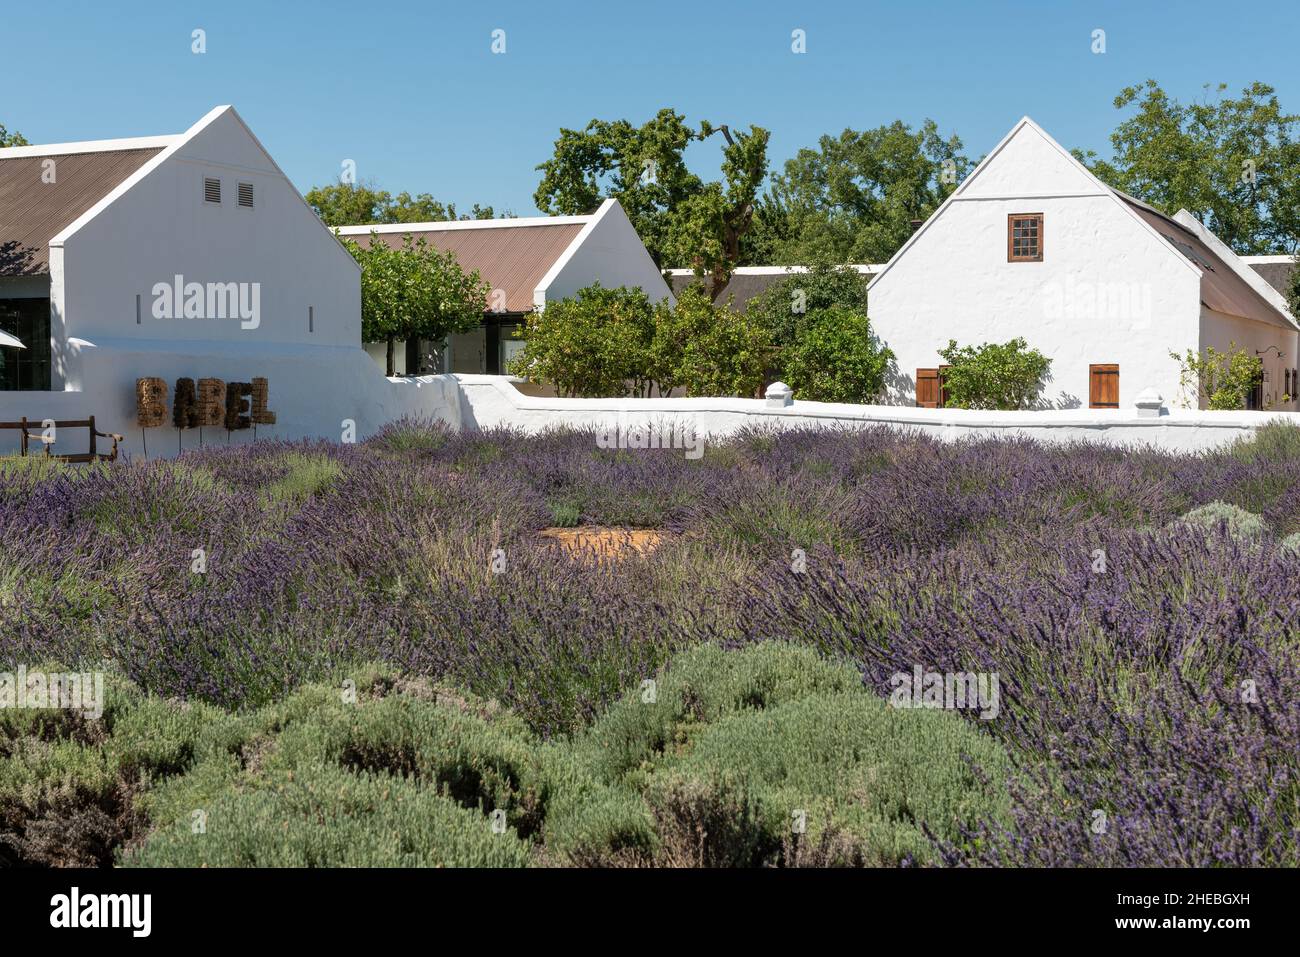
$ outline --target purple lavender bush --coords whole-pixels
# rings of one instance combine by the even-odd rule
[[[1011,771],[973,766],[971,774],[997,774],[1010,796],[1010,812],[983,820],[918,822],[933,844],[924,860],[959,865],[1298,865],[1300,854],[1300,554],[1282,540],[1300,530],[1300,429],[1270,426],[1253,441],[1198,456],[1082,444],[1046,446],[1022,439],[944,442],[894,429],[747,431],[688,460],[680,450],[599,449],[594,431],[457,433],[432,422],[399,421],[361,445],[269,442],[87,469],[0,468],[0,671],[44,661],[74,666],[106,661],[142,694],[193,702],[235,716],[275,706],[304,685],[337,682],[370,662],[474,695],[514,714],[539,741],[577,740],[620,698],[701,642],[732,648],[780,638],[856,668],[866,689],[888,700],[906,674],[997,676],[997,714],[959,707],[956,716],[1008,755]],[[538,533],[554,525],[656,530],[653,549],[584,554]]]

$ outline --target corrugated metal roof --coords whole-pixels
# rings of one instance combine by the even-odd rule
[[[467,272],[477,270],[492,290],[502,289],[505,293],[505,311],[519,313],[531,311],[534,307],[534,291],[546,274],[582,230],[583,223],[524,225],[504,224],[495,228],[485,225],[481,228],[414,228],[408,233],[416,238],[423,237],[431,246],[454,254],[459,265]],[[382,232],[378,237],[389,247],[400,248],[407,232]],[[369,243],[371,234],[353,234],[346,236],[363,244]]]
[[[4,158],[0,153],[0,276],[25,276],[47,274],[49,270],[49,241],[162,150],[158,147]],[[47,182],[45,161],[48,157],[54,161],[54,182]]]
[[[758,274],[737,272],[714,298],[715,305],[724,306],[729,303],[734,311],[743,312],[751,300],[763,294],[775,284],[799,273],[771,272],[766,271]],[[709,277],[700,278],[693,275],[674,272],[668,278],[673,294],[678,296],[696,282],[702,283],[707,290],[711,282]],[[870,280],[872,273],[861,272],[864,285]]]
[[[1288,321],[1276,308],[1254,289],[1196,235],[1171,218],[1117,190],[1116,194],[1150,225],[1182,255],[1202,271],[1201,298],[1204,305],[1216,311],[1230,315],[1273,322]]]

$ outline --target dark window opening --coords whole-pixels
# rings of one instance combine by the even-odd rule
[[[51,387],[50,304],[48,298],[0,300],[0,329],[17,337],[27,347],[23,349],[0,345],[0,391],[48,391]]]
[[[1247,393],[1246,402],[1246,410],[1264,411],[1264,379],[1263,360],[1261,357],[1255,374],[1251,390]]]
[[[1035,262],[1043,260],[1043,213],[1023,213],[1008,215],[1008,237],[1007,242],[1008,262]]]

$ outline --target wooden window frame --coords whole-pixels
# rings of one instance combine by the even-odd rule
[[[1044,214],[1040,212],[1034,213],[1022,213],[1008,214],[1007,221],[1007,262],[1042,262],[1044,246]],[[1037,234],[1036,255],[1032,256],[1016,255],[1014,249],[1014,234],[1016,221],[1034,220],[1037,224]]]
[[[1089,365],[1089,378],[1088,382],[1089,398],[1089,408],[1106,409],[1119,409],[1119,389],[1118,384],[1120,373],[1120,365],[1116,363],[1095,363]],[[1095,397],[1093,387],[1094,377],[1098,371],[1106,373],[1113,372],[1116,379],[1115,400],[1114,404],[1098,402]]]

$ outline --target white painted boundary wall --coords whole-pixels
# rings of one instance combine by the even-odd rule
[[[526,396],[513,387],[510,376],[455,375],[460,387],[460,421],[465,430],[513,427],[533,434],[552,428],[616,428],[625,430],[670,424],[693,428],[694,434],[719,438],[751,426],[852,428],[867,425],[883,425],[913,430],[947,440],[980,437],[1022,436],[1049,442],[1089,441],[1117,445],[1150,445],[1169,451],[1193,452],[1218,447],[1235,439],[1252,437],[1255,429],[1270,421],[1288,421],[1300,426],[1300,412],[1214,412],[1190,410],[1165,410],[1157,417],[1140,417],[1135,410],[1067,410],[1011,412],[910,408],[796,401],[784,407],[768,407],[766,400],[721,398],[639,399],[572,399]]]

